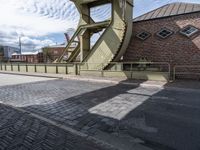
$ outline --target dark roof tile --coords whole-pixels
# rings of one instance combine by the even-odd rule
[[[190,13],[196,12],[200,12],[200,4],[184,3],[170,3],[172,4],[168,4],[156,9],[145,14],[134,19],[133,21],[135,22],[139,21],[143,21],[147,20],[160,18],[173,16],[178,15]]]

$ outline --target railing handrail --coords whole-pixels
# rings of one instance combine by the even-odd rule
[[[54,63],[56,64],[50,63],[15,63],[12,62],[8,63],[0,63],[0,70],[11,71],[16,71],[20,72],[21,71],[32,72],[42,72],[46,73],[51,72],[50,70],[52,69],[51,66],[53,67],[54,71],[52,72],[56,73],[56,74],[60,72],[68,74],[75,73],[73,74],[78,75],[82,72],[79,71],[94,71],[101,72],[102,76],[104,76],[104,73],[107,72],[131,72],[131,78],[135,70],[136,72],[135,68],[149,68],[147,67],[155,69],[153,67],[153,66],[139,65],[140,64],[158,64],[158,66],[154,66],[159,69],[156,69],[156,71],[165,73],[167,73],[169,77],[171,72],[170,64],[166,62],[112,62],[111,65],[113,64],[112,68],[107,70],[102,69],[104,68],[97,70],[91,68],[90,65],[86,65],[88,64],[92,64],[96,65],[96,64],[100,65],[103,63],[89,63],[85,62],[81,63],[80,62],[72,63]],[[149,70],[143,69],[145,70],[138,70],[141,71],[153,71],[155,70]],[[127,64],[129,64],[128,68],[126,68],[123,66]],[[138,67],[137,66],[133,66],[133,64],[138,64]]]
[[[191,68],[195,67],[193,68],[199,67],[200,69],[200,65],[175,65],[174,68],[182,68],[193,67]]]
[[[176,75],[179,74],[179,75],[184,73],[182,72],[184,71],[177,73],[177,69],[180,68],[200,68],[200,65],[196,64],[197,65],[175,65],[173,68],[173,80],[176,80]],[[186,73],[189,74],[187,73],[194,74],[193,72],[189,73],[191,72]]]

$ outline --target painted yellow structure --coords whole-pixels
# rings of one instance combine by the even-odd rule
[[[133,0],[72,0],[76,6],[80,14],[80,19],[79,24],[77,30],[69,42],[65,50],[67,51],[71,44],[76,42],[77,46],[68,59],[67,62],[73,62],[79,54],[80,56],[80,61],[88,65],[88,69],[93,70],[100,70],[104,69],[109,66],[110,62],[114,62],[119,61],[125,52],[131,38],[132,32],[132,26]],[[112,7],[112,14],[111,19],[101,22],[95,22],[91,19],[90,12],[90,8],[93,7],[105,4],[110,3]],[[90,49],[90,38],[93,34],[103,30],[104,28],[105,30],[101,37],[97,41],[94,46]],[[62,55],[56,62],[62,62],[64,55]]]

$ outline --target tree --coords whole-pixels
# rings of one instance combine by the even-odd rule
[[[47,47],[43,47],[45,48],[42,48],[44,57],[46,62],[50,62],[49,61],[51,62],[55,60],[54,59],[52,53],[48,50],[51,50]]]

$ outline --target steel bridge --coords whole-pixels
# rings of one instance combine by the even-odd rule
[[[73,1],[78,10],[80,14],[80,18],[77,30],[72,37],[65,49],[64,53],[54,62],[60,63],[64,62],[64,57],[66,53],[69,49],[73,43],[76,43],[76,47],[68,58],[67,61],[68,63],[75,62],[77,57],[80,56],[80,61],[85,63],[90,64],[89,69],[102,69],[102,65],[97,65],[102,63],[104,64],[103,69],[107,68],[111,62],[116,62],[120,60],[127,48],[132,34],[133,0],[70,0]],[[96,22],[91,18],[90,9],[97,6],[103,5],[104,4],[111,4],[112,13],[111,14],[111,19],[100,22]],[[105,30],[97,41],[91,49],[91,43],[90,39],[92,35],[101,31]]]

